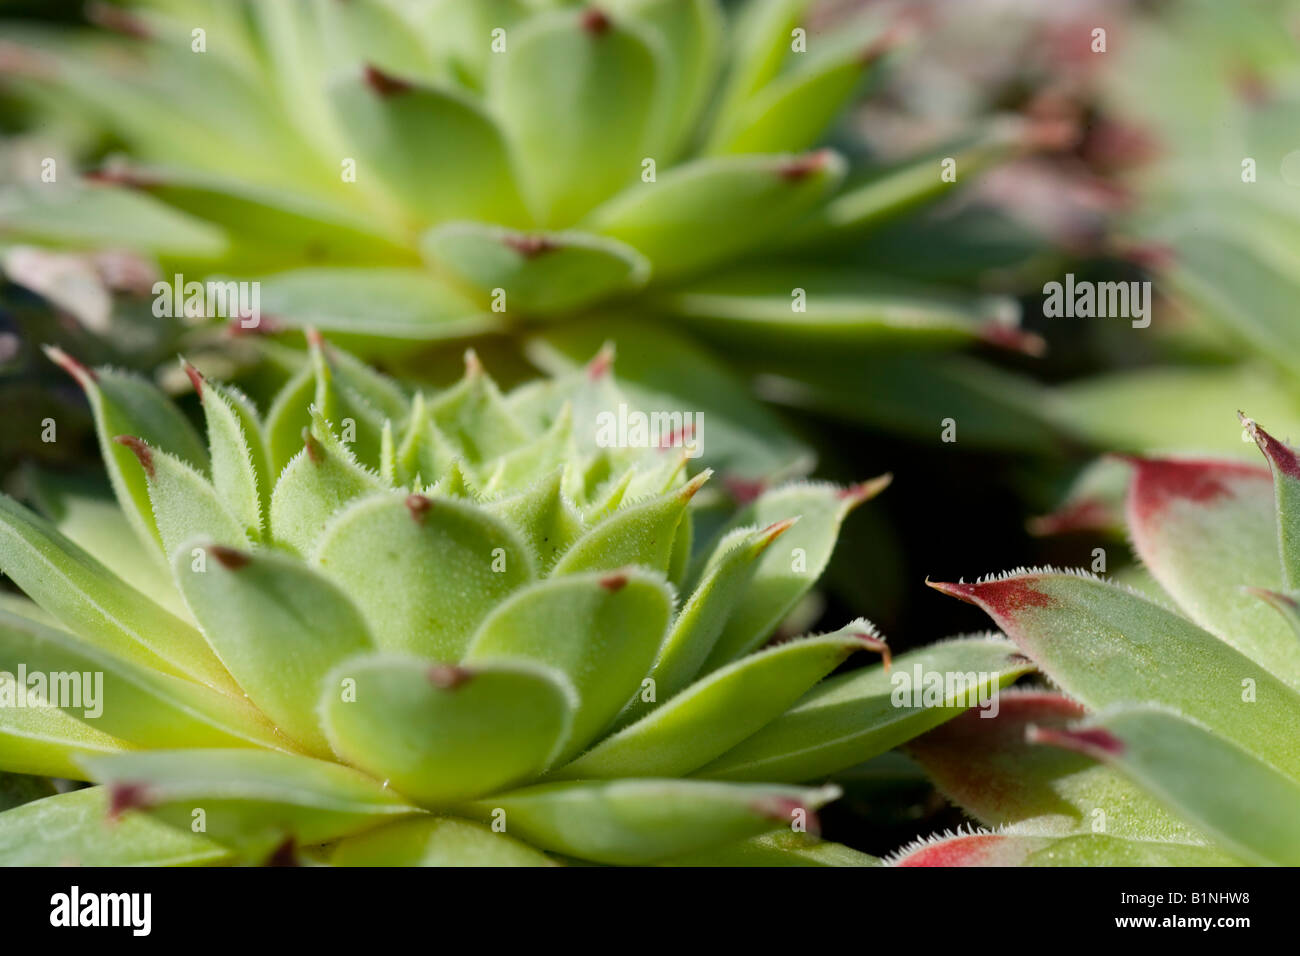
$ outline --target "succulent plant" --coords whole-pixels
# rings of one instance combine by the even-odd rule
[[[626,405],[605,350],[579,371],[501,392],[470,352],[463,379],[446,391],[411,395],[316,335],[305,362],[262,418],[240,392],[185,367],[201,399],[207,443],[157,388],[129,372],[87,368],[56,348],[50,354],[86,390],[119,509],[63,501],[54,521],[0,498],[0,568],[31,600],[8,594],[0,611],[0,700],[0,764],[9,773],[90,781],[99,785],[27,801],[0,815],[0,862],[162,863],[285,860],[294,850],[339,864],[543,863],[555,857],[601,862],[865,863],[874,858],[815,840],[813,810],[836,795],[834,786],[798,786],[875,755],[960,712],[956,699],[901,709],[889,706],[888,648],[868,622],[764,647],[822,572],[844,516],[887,484],[888,477],[849,487],[802,482],[766,490],[697,543],[690,504],[709,472],[688,476],[684,449],[602,441],[602,414]],[[983,692],[1026,671],[1004,638],[960,638],[898,659],[983,674]],[[882,653],[885,661],[821,680],[861,649]]]
[[[934,584],[939,590],[982,607],[1058,688],[1005,693],[997,719],[960,718],[913,742],[910,750],[954,801],[996,831],[954,834],[907,849],[897,860],[904,864],[1150,864],[1211,865],[1300,863],[1300,563],[1300,457],[1249,419],[1242,418],[1245,431],[1264,453],[1269,467],[1208,458],[1135,458],[1126,512],[1133,547],[1154,580],[1145,594],[1083,574],[1034,569],[967,583]]]
[[[268,325],[312,325],[356,349],[385,349],[395,361],[405,345],[525,329],[534,359],[551,371],[586,358],[609,336],[631,357],[623,379],[683,399],[689,407],[722,408],[715,354],[803,358],[781,374],[802,384],[795,401],[933,432],[932,414],[880,412],[816,368],[818,358],[940,353],[978,342],[1031,349],[1035,342],[968,295],[903,283],[848,256],[864,230],[945,194],[1004,156],[1034,144],[1024,126],[991,123],[960,141],[886,167],[857,164],[819,143],[901,34],[878,17],[808,34],[800,24],[809,0],[759,0],[728,20],[716,0],[616,0],[591,7],[544,0],[296,0],[276,4],[164,0],[128,7],[95,6],[102,29],[89,35],[9,25],[0,65],[15,87],[96,119],[127,152],[86,175],[10,187],[0,202],[0,234],[10,243],[124,247],[159,258],[163,277],[256,279]],[[735,388],[725,402],[744,411],[744,468],[753,477],[798,461],[804,451]],[[967,401],[1006,406],[1019,394],[964,366],[933,370]],[[966,441],[992,432],[972,422]]]

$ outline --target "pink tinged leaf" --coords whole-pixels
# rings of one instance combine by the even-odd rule
[[[892,861],[892,865],[902,867],[962,867],[1015,866],[1023,863],[1029,854],[1050,844],[1050,838],[1017,836],[991,833],[972,833],[948,836],[903,852]]]
[[[1214,460],[1131,459],[1134,468],[1127,509],[1134,547],[1157,581],[1191,619],[1264,666],[1300,688],[1300,648],[1284,621],[1242,589],[1247,586],[1284,590],[1285,584],[1279,553],[1278,506],[1271,475],[1264,467]]]
[[[1243,427],[1256,442],[1269,464],[1273,477],[1279,542],[1281,550],[1283,579],[1287,589],[1300,589],[1300,458],[1290,447],[1267,432],[1251,419],[1239,413]],[[1252,582],[1259,585],[1265,582]]]
[[[1300,599],[1295,594],[1278,592],[1260,588],[1246,587],[1245,591],[1265,602],[1282,616],[1296,637],[1300,638]]]
[[[128,449],[135,455],[148,478],[153,479],[155,475],[155,470],[152,451],[146,443],[138,437],[126,435],[120,435],[113,438],[114,442]]]

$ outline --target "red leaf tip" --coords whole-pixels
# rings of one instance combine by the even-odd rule
[[[1054,603],[1052,598],[1037,588],[1033,579],[1021,575],[989,579],[975,583],[926,581],[926,585],[947,595],[981,607],[993,616],[1006,615],[1028,608],[1051,607]]]
[[[218,545],[211,545],[206,549],[220,565],[228,570],[235,571],[247,566],[252,558],[245,552],[229,547]]]
[[[712,469],[705,469],[684,485],[679,492],[679,496],[683,502],[689,502],[712,475]]]
[[[885,672],[888,673],[892,667],[892,655],[889,647],[885,640],[877,635],[867,632],[856,632],[852,636],[858,640],[865,648],[880,654]]]
[[[1123,742],[1108,731],[1100,728],[1069,729],[1053,728],[1031,725],[1026,730],[1026,740],[1031,743],[1049,745],[1077,752],[1096,759],[1121,755],[1125,750]]]
[[[153,479],[155,475],[155,470],[152,451],[146,443],[139,437],[127,435],[120,435],[113,438],[114,442],[130,450],[137,458],[149,479]]]
[[[110,784],[107,814],[110,820],[116,821],[125,813],[134,809],[147,809],[152,803],[148,789],[144,784],[128,782],[118,782]]]
[[[617,592],[627,585],[628,581],[628,575],[622,572],[618,572],[605,576],[598,580],[601,587],[611,592]]]
[[[604,35],[612,27],[612,23],[608,15],[602,10],[596,7],[591,7],[584,11],[580,20],[581,27],[587,32],[595,36]]]
[[[314,464],[320,464],[324,459],[324,450],[322,445],[311,432],[309,428],[304,426],[302,430],[302,437],[309,460]]]
[[[298,856],[295,838],[290,836],[278,845],[262,864],[267,867],[301,867],[302,863]]]
[[[502,237],[502,242],[525,259],[533,259],[541,255],[559,249],[559,244],[544,235],[509,233]]]
[[[1288,477],[1300,479],[1300,458],[1288,445],[1274,437],[1260,426],[1256,422],[1239,411],[1238,416],[1243,427],[1258,446],[1272,467],[1278,472]]]
[[[411,84],[370,64],[366,64],[364,68],[364,80],[371,89],[381,97],[387,98],[407,93],[413,88]]]
[[[203,399],[203,389],[204,379],[202,375],[191,363],[186,360],[182,359],[182,366],[191,383],[195,393],[202,402]]]
[[[860,482],[838,491],[838,497],[849,504],[850,509],[874,497],[891,484],[893,478],[892,473],[885,473],[875,478]]]
[[[597,381],[608,375],[612,370],[615,359],[615,348],[612,342],[605,342],[599,351],[587,365],[587,376],[590,381]]]
[[[462,666],[446,664],[436,664],[429,668],[426,676],[430,683],[441,690],[454,690],[469,681],[474,674],[471,670]]]
[[[796,820],[796,815],[802,812],[807,833],[817,834],[820,830],[819,822],[815,813],[800,801],[789,797],[770,796],[757,799],[750,804],[751,811],[760,816],[773,821],[789,824]]]
[[[432,501],[423,495],[412,493],[405,500],[405,504],[413,519],[418,523],[422,523],[426,515],[432,506]]]
[[[982,323],[978,329],[979,338],[984,342],[995,347],[1017,352],[1036,358],[1044,357],[1047,349],[1046,340],[1039,335],[1003,321],[995,319]]]
[[[48,358],[71,376],[84,389],[98,380],[95,372],[56,346],[45,345],[43,348]]]
[[[830,150],[823,149],[813,151],[781,163],[776,170],[778,176],[785,180],[795,182],[803,179],[817,172],[823,171],[828,165],[833,154]]]

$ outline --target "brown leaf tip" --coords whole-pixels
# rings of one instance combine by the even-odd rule
[[[297,853],[296,841],[291,835],[278,845],[267,858],[263,865],[269,867],[298,867],[302,865]]]
[[[602,36],[612,28],[612,23],[608,15],[602,10],[596,7],[591,7],[583,12],[580,21],[582,29],[594,36]]]
[[[149,479],[153,479],[155,475],[155,469],[152,451],[146,443],[139,437],[127,435],[120,435],[112,439],[115,443],[127,448],[136,456]]]
[[[323,461],[325,456],[323,447],[307,426],[302,429],[302,436],[306,452],[310,461],[314,464],[319,464]]]
[[[1050,728],[1032,725],[1026,729],[1026,738],[1030,743],[1045,744],[1077,752],[1098,759],[1122,755],[1125,749],[1123,742],[1108,731],[1101,728],[1071,729]]]
[[[601,578],[599,581],[600,586],[606,590],[615,593],[619,591],[628,584],[628,574],[621,572],[617,572]]]
[[[693,498],[712,475],[712,469],[706,469],[697,475],[681,488],[679,495],[682,501],[688,502]]]
[[[367,85],[378,95],[385,98],[397,96],[413,90],[412,84],[393,75],[385,72],[371,64],[366,64],[364,68],[364,79]]]
[[[203,390],[204,380],[202,375],[190,362],[182,360],[183,368],[191,383],[195,393],[202,402],[204,397]]]
[[[247,566],[252,558],[245,552],[229,547],[218,545],[210,545],[207,550],[218,563],[228,570],[235,571]]]
[[[471,679],[473,673],[470,669],[456,665],[444,664],[436,664],[429,668],[426,676],[430,683],[441,690],[453,690],[459,687]]]
[[[1032,579],[1012,576],[992,579],[977,583],[958,583],[925,581],[927,585],[947,595],[981,607],[994,616],[1005,615],[1031,608],[1050,607],[1054,605],[1053,599],[1038,589]]]
[[[798,181],[825,169],[829,163],[832,155],[830,151],[824,149],[814,151],[784,162],[777,167],[777,174],[783,179],[790,181]]]
[[[56,346],[45,346],[44,350],[48,358],[71,376],[81,387],[86,388],[98,380],[96,373],[90,368],[78,361]]]
[[[126,782],[116,782],[109,785],[109,799],[107,813],[109,820],[118,821],[125,812],[137,809],[148,809],[153,803],[146,785],[138,783]]]
[[[405,504],[410,513],[412,518],[418,523],[422,523],[426,515],[432,506],[432,501],[423,495],[412,493],[405,500]]]
[[[760,547],[765,548],[797,523],[800,516],[795,516],[772,523],[759,532],[759,541]]]
[[[886,473],[876,478],[854,484],[839,491],[837,497],[841,500],[848,502],[852,508],[880,493],[892,482],[892,473]]]
[[[525,259],[530,260],[559,248],[559,245],[549,238],[543,235],[510,233],[502,237],[502,242]]]

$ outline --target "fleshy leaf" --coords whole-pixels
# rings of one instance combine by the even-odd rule
[[[329,857],[331,866],[364,867],[551,866],[555,865],[548,857],[518,840],[476,822],[446,817],[422,817],[401,821],[346,838],[338,843]]]
[[[130,748],[124,742],[94,728],[91,721],[82,720],[54,707],[39,704],[28,696],[25,705],[17,704],[17,695],[23,689],[14,687],[13,675],[0,676],[0,698],[6,698],[6,705],[0,708],[0,765],[16,773],[45,775],[73,779],[81,775],[77,758],[86,754],[112,753]]]
[[[1281,550],[1283,579],[1288,589],[1300,589],[1300,459],[1291,448],[1271,435],[1253,421],[1243,416],[1242,422],[1247,431],[1255,440],[1268,462],[1272,471],[1277,513],[1277,527]],[[1255,586],[1268,587],[1265,581],[1252,582]]]
[[[728,71],[714,119],[716,126],[734,124],[736,115],[749,100],[778,74],[790,53],[792,32],[799,24],[811,0],[762,0],[742,7],[737,16]]]
[[[800,781],[813,780],[876,756],[954,717],[981,702],[1032,669],[1032,665],[1015,652],[1014,646],[997,636],[946,641],[896,657],[889,672],[880,664],[825,680],[779,718],[694,774],[711,779]]]
[[[571,732],[563,747],[563,759],[571,758],[611,721],[637,690],[640,682],[649,671],[663,639],[673,607],[670,589],[659,577],[635,568],[607,573],[575,574],[550,578],[518,592],[492,610],[470,642],[464,661],[470,665],[498,660],[528,660],[555,669],[570,679],[578,697]]]
[[[107,787],[93,787],[55,795],[0,814],[0,866],[154,866],[213,865],[229,862],[232,855],[228,849],[190,831],[189,825],[177,829],[147,817],[134,815],[115,822],[108,820],[109,798]]]
[[[630,780],[610,782],[571,782],[543,784],[487,798],[465,808],[474,816],[487,820],[497,808],[504,811],[506,831],[543,849],[601,863],[637,865],[733,842],[771,830],[774,824],[800,822],[810,825],[813,812],[840,794],[836,787],[814,789],[677,780]]]
[[[333,518],[317,546],[313,559],[360,607],[378,646],[448,661],[458,661],[483,618],[510,593],[535,577],[534,560],[528,545],[506,524],[467,500],[386,492],[356,501]]]
[[[1117,866],[1130,867],[1175,866],[1211,867],[1242,865],[1239,861],[1213,847],[1195,844],[1137,839],[1091,833],[1055,837],[1012,833],[970,833],[948,836],[908,848],[886,862],[890,865],[907,867],[1000,866]]]
[[[870,633],[852,626],[834,634],[797,640],[749,656],[704,678],[655,708],[637,722],[601,742],[557,773],[560,778],[677,777],[695,770],[750,736],[794,704],[807,690],[856,651],[868,646],[863,639],[877,643]]]
[[[487,85],[489,102],[498,114],[521,161],[526,192],[541,224],[564,227],[578,220],[589,209],[639,175],[653,129],[655,96],[661,66],[653,35],[632,21],[614,22],[596,7],[580,12],[558,11],[537,16],[511,35],[508,53],[493,58]]]
[[[185,362],[185,368],[203,405],[211,460],[212,482],[218,496],[233,516],[243,524],[245,533],[253,540],[260,538],[269,501],[271,476],[257,416],[223,388],[206,382],[197,370]]]
[[[1033,570],[975,584],[935,584],[936,589],[982,607],[1053,682],[1093,711],[1137,700],[1165,705],[1188,715],[1268,762],[1291,772],[1300,770],[1293,731],[1300,723],[1300,695],[1252,660],[1189,621],[1144,598],[1101,580],[1060,572]]]
[[[823,151],[803,156],[750,156],[700,159],[669,170],[652,182],[638,182],[594,210],[583,226],[628,244],[650,259],[657,282],[716,265],[782,234],[792,222],[818,204],[843,177],[846,162],[835,153]]]
[[[1107,710],[1077,728],[1039,730],[1030,739],[1076,750],[1116,767],[1233,852],[1257,863],[1293,866],[1300,862],[1300,819],[1294,811],[1300,804],[1300,783],[1201,726],[1176,713],[1147,706],[1136,705]]]
[[[262,862],[270,852],[291,837],[298,845],[312,845],[340,838],[418,811],[380,783],[346,766],[301,756],[257,750],[164,750],[83,759],[83,764],[96,779],[108,785],[114,815],[141,809],[176,827],[190,829],[194,809],[203,809],[206,831],[214,841],[239,848],[255,862]]]
[[[425,659],[393,655],[366,655],[341,662],[323,682],[319,701],[321,720],[333,750],[348,762],[363,769],[424,806],[447,806],[529,779],[542,771],[568,735],[576,695],[561,675],[548,669],[513,662],[485,663],[466,666],[433,663]]]
[[[1191,619],[1300,690],[1300,646],[1285,623],[1260,601],[1242,590],[1245,585],[1277,590],[1283,586],[1274,493],[1268,470],[1253,466],[1204,460],[1136,459],[1126,515],[1134,546],[1146,567]]]
[[[766,549],[736,611],[727,621],[704,665],[708,671],[746,654],[765,641],[814,584],[829,561],[842,522],[854,507],[878,494],[891,481],[888,475],[846,489],[825,483],[798,483],[766,492],[733,518],[734,524],[765,527],[796,516],[800,520],[781,536],[779,544]]]
[[[325,674],[342,659],[373,646],[360,612],[334,584],[300,561],[263,548],[250,553],[195,541],[204,558],[201,565],[192,560],[188,548],[177,553],[173,570],[181,589],[215,652],[246,694],[283,732],[318,755],[329,755],[329,747],[319,727],[315,708]]]
[[[650,262],[637,249],[614,239],[583,232],[523,233],[475,222],[454,222],[431,229],[421,240],[421,249],[430,261],[478,291],[485,311],[489,306],[510,316],[540,315],[575,309],[618,292],[632,290],[644,284],[650,273]]]
[[[512,495],[486,503],[484,507],[490,512],[501,517],[524,530],[539,560],[542,572],[547,574],[555,562],[583,532],[584,527],[581,515],[562,490],[562,471],[558,469],[549,476],[534,482],[532,486]]]
[[[838,843],[823,841],[811,834],[778,830],[743,841],[660,861],[663,866],[720,867],[753,866],[776,867],[856,867],[881,865],[881,860]]]

